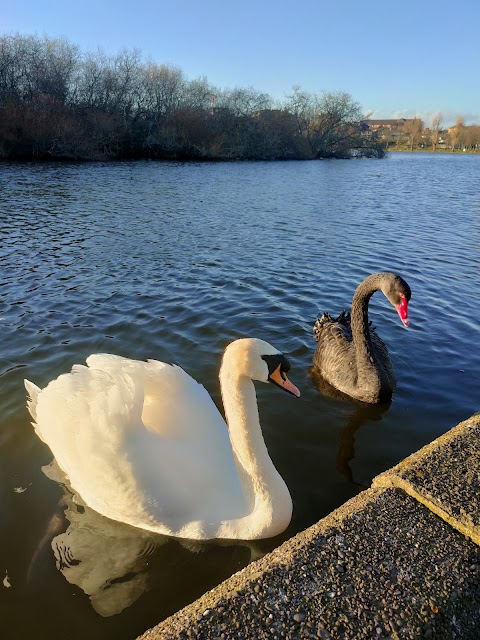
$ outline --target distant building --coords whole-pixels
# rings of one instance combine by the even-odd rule
[[[403,128],[408,119],[402,118],[400,119],[368,119],[363,122],[372,130],[377,130],[382,129],[393,130]]]
[[[423,126],[423,122],[418,119],[402,119],[370,119],[362,121],[361,126],[363,134],[367,137],[372,137],[385,141],[387,147],[411,144],[411,137],[416,128],[407,124],[420,122],[421,126],[415,137],[414,146],[418,148],[425,148],[433,146],[438,149],[458,149],[478,151],[480,147],[480,125],[456,125],[442,129],[437,132]],[[433,145],[433,141],[436,137],[437,142]]]
[[[395,138],[404,132],[405,123],[415,120],[413,119],[399,118],[401,119],[372,119],[364,120],[362,124],[362,128],[365,133],[376,134],[381,138]]]

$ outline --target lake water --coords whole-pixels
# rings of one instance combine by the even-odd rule
[[[185,605],[252,560],[318,520],[371,483],[373,477],[479,410],[480,156],[415,154],[394,154],[384,160],[208,164],[137,162],[105,164],[0,164],[0,496],[0,636],[5,640],[34,637],[38,640],[129,640]],[[256,335],[286,353],[292,364],[290,377],[303,392],[299,401],[269,385],[257,385],[260,416],[270,455],[293,495],[294,513],[290,527],[282,536],[253,545],[183,544],[112,522],[85,508],[41,470],[53,457],[33,431],[25,406],[24,377],[42,386],[93,352],[112,352],[139,359],[153,358],[179,363],[220,402],[217,373],[223,349],[233,338]],[[370,272],[397,270],[411,285],[410,329],[404,330],[395,311],[380,292],[371,299],[370,316],[389,349],[399,384],[390,405],[374,408],[321,394],[309,373],[314,347],[312,324],[324,310],[336,314],[349,305],[356,285]]]

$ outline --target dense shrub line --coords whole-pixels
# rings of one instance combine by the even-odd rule
[[[307,159],[364,155],[383,156],[383,144],[362,135],[362,113],[360,105],[344,92],[325,92],[319,95],[304,92],[296,86],[282,104],[276,104],[268,95],[251,88],[220,89],[210,84],[206,77],[188,81],[180,69],[143,60],[137,50],[124,50],[113,56],[100,53],[82,53],[78,47],[63,39],[16,34],[0,37],[0,159],[45,159],[102,160],[126,158],[190,159],[199,160],[260,159]]]

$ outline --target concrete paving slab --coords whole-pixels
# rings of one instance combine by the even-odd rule
[[[435,440],[391,469],[376,477],[371,487],[394,487],[401,488],[463,534],[469,536],[475,543],[480,544],[480,414],[476,414],[471,418],[461,423],[444,435]]]
[[[401,490],[394,488],[378,488],[365,491],[310,528],[296,536],[271,553],[251,564],[199,599],[141,636],[142,640],[185,640],[194,638],[203,640],[324,639],[360,640],[370,638],[398,640],[416,640],[420,638],[478,640],[480,633],[480,548]]]

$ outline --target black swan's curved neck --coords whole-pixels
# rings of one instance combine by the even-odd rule
[[[381,289],[382,279],[380,274],[374,274],[366,278],[357,288],[353,297],[351,311],[351,320],[352,338],[355,348],[357,359],[357,364],[361,364],[366,363],[369,369],[373,363],[374,353],[372,346],[369,324],[368,313],[368,309],[369,301],[374,292]]]

